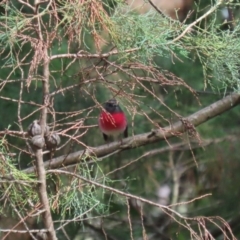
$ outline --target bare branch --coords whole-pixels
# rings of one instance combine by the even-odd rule
[[[42,149],[38,149],[35,154],[36,156],[36,164],[38,179],[40,181],[38,194],[39,194],[40,201],[46,211],[43,212],[43,221],[45,226],[49,231],[47,234],[50,240],[57,240],[52,219],[50,207],[47,193],[46,176],[45,167],[43,161],[43,156]],[[45,129],[47,118],[47,110],[48,104],[47,106],[48,101],[47,100],[49,92],[48,79],[49,81],[49,64],[48,60],[45,59],[44,67],[44,71],[45,81],[43,81],[43,103],[46,106],[42,109],[42,113],[41,117],[40,122],[42,129]],[[47,49],[45,49],[45,54],[47,54]],[[45,134],[43,130],[42,135]]]
[[[33,13],[35,9],[32,5],[25,1],[19,0],[17,1],[19,2],[33,10]]]
[[[48,231],[47,234],[49,240],[57,240],[52,218],[51,211],[48,198],[47,189],[46,178],[46,174],[44,165],[43,160],[43,153],[42,149],[37,149],[35,152],[36,160],[36,164],[38,180],[40,181],[38,191],[39,198],[42,205],[45,210],[42,214],[45,227]],[[42,82],[43,92],[43,106],[44,106],[41,110],[40,124],[42,129],[45,129],[47,124],[47,115],[49,104],[49,78],[50,74],[49,69],[48,44],[48,43],[44,41],[42,32],[41,27],[40,16],[37,19],[38,30],[37,31],[39,38],[39,43],[43,48],[41,53],[43,60],[43,78]],[[42,138],[44,135],[44,131],[42,131]],[[38,6],[36,5],[36,11]],[[35,50],[35,54],[38,52]]]
[[[1,232],[5,232],[8,233],[6,232],[17,233],[44,233],[48,231],[45,229],[28,230],[20,230],[6,229],[1,229],[0,228]]]
[[[118,50],[114,50],[107,53],[97,54],[82,54],[81,51],[75,54],[60,54],[51,56],[50,59],[51,60],[59,58],[106,58],[110,56],[119,54],[124,53],[130,53],[138,50],[141,48],[133,48],[123,51],[119,52]]]

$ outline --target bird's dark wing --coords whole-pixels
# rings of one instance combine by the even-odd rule
[[[128,136],[128,125],[127,125],[124,131],[124,138],[127,138]]]
[[[103,137],[106,143],[108,140],[108,136],[107,135],[103,133]]]

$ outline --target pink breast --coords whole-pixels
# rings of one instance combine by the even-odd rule
[[[123,112],[116,113],[110,114],[111,113],[102,112],[99,118],[99,124],[102,129],[107,130],[125,130],[127,123],[126,118]]]

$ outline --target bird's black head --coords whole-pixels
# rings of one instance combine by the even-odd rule
[[[122,111],[119,105],[118,104],[117,100],[115,99],[112,99],[108,100],[108,101],[104,103],[104,107],[107,112],[112,113],[118,112],[122,112]]]

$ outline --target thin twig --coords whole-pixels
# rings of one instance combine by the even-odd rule
[[[138,50],[141,48],[133,48],[131,49],[130,49],[123,51],[114,50],[107,53],[97,54],[82,54],[81,51],[75,54],[59,54],[51,56],[50,59],[51,60],[59,58],[91,58],[106,58],[110,56],[125,53],[130,53]]]

